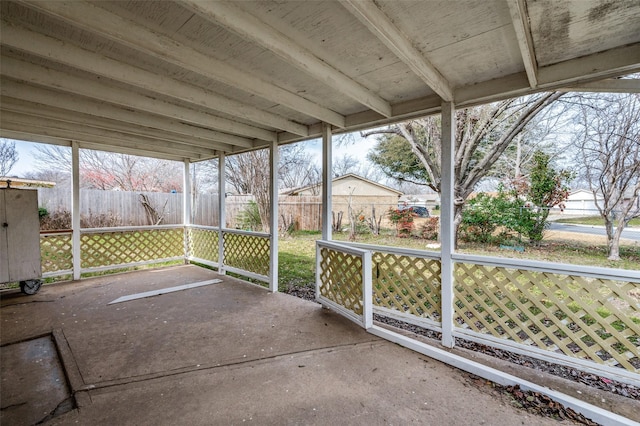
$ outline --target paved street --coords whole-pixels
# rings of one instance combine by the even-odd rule
[[[592,235],[600,235],[605,236],[606,232],[604,226],[577,225],[553,222],[550,222],[548,230],[578,233]],[[640,241],[640,229],[636,228],[627,228],[623,230],[622,238],[628,239],[636,241]]]

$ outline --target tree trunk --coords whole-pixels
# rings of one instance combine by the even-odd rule
[[[462,220],[462,214],[463,204],[454,204],[454,219],[453,223],[454,241],[454,250],[458,250],[459,232],[458,233]],[[444,219],[446,218],[441,218],[440,222],[441,226]]]
[[[619,247],[620,249],[620,238],[626,224],[625,217],[620,217],[617,222],[618,222],[616,227],[610,238],[608,236],[609,255],[608,260],[616,261],[620,261]]]

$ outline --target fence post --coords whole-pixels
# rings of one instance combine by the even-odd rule
[[[454,167],[455,145],[455,108],[452,102],[443,102],[441,110],[442,124],[442,139],[441,162],[442,171],[441,190],[441,277],[442,345],[451,348],[456,344],[453,336],[454,296],[454,266],[452,257],[455,242],[454,227]]]
[[[73,280],[79,280],[81,276],[81,240],[80,229],[81,225],[80,218],[80,193],[79,170],[79,147],[78,142],[72,141],[71,149],[72,151],[72,248],[73,270]]]

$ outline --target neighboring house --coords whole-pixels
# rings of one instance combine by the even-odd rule
[[[349,204],[351,206],[355,214],[361,214],[368,218],[372,213],[372,208],[375,208],[376,216],[379,217],[390,209],[397,207],[399,198],[403,195],[402,192],[389,187],[369,180],[357,175],[351,173],[332,179],[332,209],[335,213],[342,211],[345,218],[345,222],[348,221],[347,217]],[[287,191],[281,195],[298,196],[309,196],[321,194],[323,188],[318,184]]]
[[[14,177],[0,177],[0,188],[7,188],[7,187],[24,189],[25,188],[53,188],[56,184],[55,182],[43,181],[38,180],[26,179]]]
[[[398,199],[398,206],[406,205],[409,206],[416,206],[425,207],[431,212],[435,207],[440,205],[440,197],[438,193],[432,191],[420,194],[406,194],[402,196]]]
[[[562,214],[571,215],[582,215],[589,216],[598,215],[598,210],[595,204],[594,198],[594,194],[591,190],[583,189],[579,189],[571,192],[568,198],[564,203],[565,207],[562,212]],[[556,207],[552,211],[559,214],[560,208]],[[601,196],[599,194],[597,199],[601,200]]]
[[[633,206],[631,209],[632,213],[633,211],[640,212],[640,197],[633,197],[633,191],[634,190],[630,189],[626,191],[625,192],[623,196],[623,202],[626,207],[629,203],[633,202]]]

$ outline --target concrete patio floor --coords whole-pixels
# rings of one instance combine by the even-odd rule
[[[554,419],[533,416],[510,406],[507,398],[474,386],[466,373],[366,333],[350,321],[313,303],[283,294],[273,294],[247,283],[193,265],[126,273],[43,287],[36,296],[3,293],[0,313],[2,356],[2,424],[34,424],[46,418],[47,424],[191,425],[232,424],[432,424],[559,425]],[[20,341],[36,346],[34,336],[54,341],[68,383],[66,393],[74,396],[76,407],[54,418],[51,411],[64,406],[64,392],[47,391],[47,386],[63,390],[53,360],[49,369],[45,356],[32,350],[9,350]],[[107,304],[120,296],[219,278],[221,283],[111,305]]]

